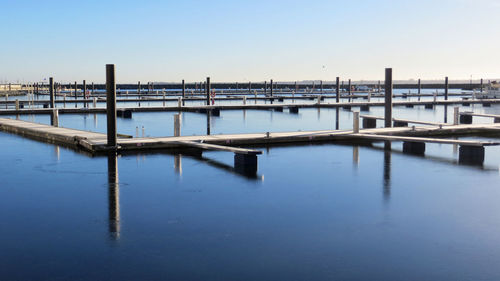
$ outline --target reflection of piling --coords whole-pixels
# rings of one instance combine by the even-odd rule
[[[110,234],[113,239],[119,238],[120,232],[120,213],[119,190],[119,183],[117,161],[117,157],[115,152],[108,154],[108,208],[109,230]]]
[[[178,154],[177,154],[175,155],[174,156],[174,168],[177,174],[182,175],[182,155]]]
[[[383,193],[385,201],[390,199],[391,191],[391,151],[387,150],[384,151],[383,176]]]
[[[206,112],[207,124],[207,135],[210,135],[211,133],[211,110],[207,110]]]
[[[359,146],[355,145],[357,146],[353,146],[353,164],[355,164],[357,166],[359,163]]]
[[[339,109],[337,106],[336,111],[336,122],[335,126],[336,130],[339,130],[339,116],[340,118],[339,113]]]

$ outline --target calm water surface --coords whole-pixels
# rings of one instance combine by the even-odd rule
[[[258,148],[265,152],[260,157],[257,178],[247,178],[233,171],[233,153],[207,152],[200,158],[163,153],[93,157],[64,148],[0,132],[1,149],[0,176],[0,280],[500,280],[500,192],[499,183],[500,147],[487,147],[485,163],[482,167],[457,165],[456,146],[428,144],[425,157],[401,154],[401,143],[394,143],[392,152],[384,151],[380,145],[365,147],[329,144],[285,147]],[[212,133],[227,133],[335,129],[336,109],[301,109],[299,115],[265,111],[221,111],[221,117],[212,118]],[[173,113],[134,113],[132,120],[119,119],[119,132],[135,135],[135,130],[144,126],[146,135],[157,136],[172,135]],[[105,132],[105,116],[98,115],[61,115],[61,126]],[[444,107],[433,110],[397,108],[395,117],[443,121]],[[183,116],[183,134],[206,134],[206,115],[185,112]],[[349,129],[352,123],[349,111],[339,110],[340,128]],[[499,113],[499,107],[483,108],[479,105],[467,109],[479,112]],[[22,119],[48,123],[48,116],[21,116]],[[382,108],[372,108],[369,114],[382,115]],[[488,123],[492,120],[478,118],[474,121]],[[453,110],[448,107],[449,119]]]

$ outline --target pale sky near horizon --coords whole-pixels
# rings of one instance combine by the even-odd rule
[[[57,82],[83,81],[105,82],[105,63],[115,63],[118,83],[134,83],[138,81],[178,82],[182,79],[189,81],[202,81],[209,75],[213,81],[255,81],[334,80],[336,76],[358,80],[383,80],[384,68],[392,66],[395,80],[412,79],[439,79],[447,75],[452,79],[500,78],[500,0],[423,0],[419,1],[361,0],[342,1],[330,0],[288,1],[280,0],[226,1],[222,0],[204,1],[189,0],[183,1],[118,1],[2,0],[0,23],[2,27],[0,82],[39,81],[52,75]]]

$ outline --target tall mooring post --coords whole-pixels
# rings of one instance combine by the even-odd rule
[[[210,77],[207,77],[206,80],[206,105],[210,105],[210,87],[211,89],[210,81]]]
[[[481,77],[480,84],[480,91],[482,94],[483,90],[483,80]]]
[[[348,82],[348,88],[349,86],[348,93],[350,97],[352,94],[352,86],[351,79],[349,79]]]
[[[267,81],[264,81],[264,95],[267,95]]]
[[[107,123],[107,143],[108,147],[117,148],[116,117],[117,117],[116,110],[116,92],[115,69],[115,64],[106,64],[106,89],[107,97],[106,101]]]
[[[422,94],[421,93],[421,79],[418,79],[418,95]]]
[[[142,82],[138,81],[137,92],[138,95],[140,95],[141,91],[141,83]]]
[[[185,80],[182,80],[182,104],[184,107],[185,103],[184,101],[185,97]]]
[[[84,105],[85,109],[87,107],[86,96],[86,80],[83,80],[83,91],[82,98],[84,101]]]
[[[339,103],[340,101],[340,77],[336,77],[336,102]]]
[[[448,94],[449,84],[448,77],[445,77],[445,100],[448,100]]]
[[[273,97],[273,81],[271,78],[270,83],[270,96]]]
[[[392,72],[392,68],[386,68],[385,71],[385,128],[392,127],[392,103],[393,89]]]
[[[53,77],[50,77],[49,80],[49,85],[50,103],[50,108],[55,108],[55,101],[54,84]]]
[[[77,99],[77,83],[75,80],[74,85],[74,97],[76,101]],[[76,103],[75,106],[76,108]]]

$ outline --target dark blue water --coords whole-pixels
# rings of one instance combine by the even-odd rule
[[[500,280],[500,196],[499,181],[500,147],[487,147],[484,166],[458,166],[456,148],[451,145],[428,144],[425,157],[401,154],[401,143],[394,143],[392,152],[384,151],[381,146],[363,147],[331,144],[261,148],[257,178],[246,178],[233,170],[233,153],[207,152],[200,158],[163,153],[92,157],[64,148],[4,133],[0,133],[0,263],[0,280]],[[214,133],[256,132],[319,129],[334,129],[336,110],[301,109],[299,115],[261,111],[224,111],[211,123]],[[134,113],[132,120],[119,119],[118,127],[120,132],[134,134],[136,127],[144,126],[147,136],[172,135],[173,113]],[[61,115],[61,124],[66,127],[100,131],[105,130],[105,117],[100,115]],[[445,112],[441,106],[433,110],[398,108],[394,109],[396,117],[442,121]],[[205,134],[206,115],[183,113],[183,134]],[[341,129],[352,127],[351,112],[340,110]],[[475,106],[473,110],[498,112],[499,108]],[[27,117],[39,122],[48,122],[48,116]],[[373,108],[369,114],[382,115],[382,109]],[[492,122],[488,119],[475,119],[475,122]]]

